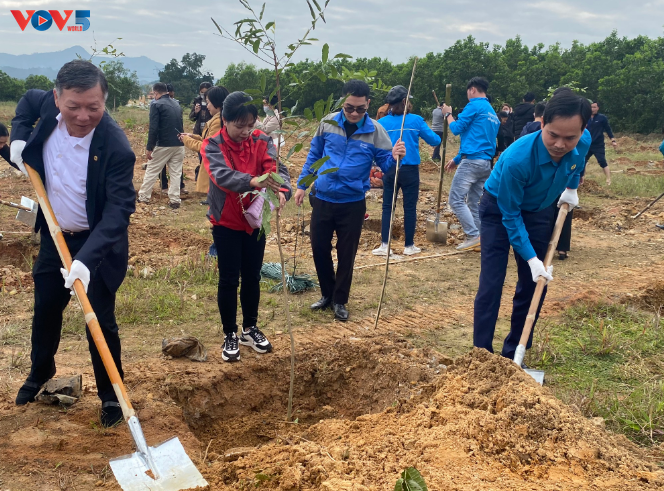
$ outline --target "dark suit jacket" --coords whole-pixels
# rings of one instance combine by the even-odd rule
[[[87,241],[74,258],[80,261],[88,267],[93,278],[98,274],[111,292],[117,291],[126,274],[128,262],[128,228],[130,215],[135,211],[135,189],[133,183],[135,155],[123,131],[105,112],[91,140],[88,166],[86,212],[91,231]],[[22,154],[23,161],[38,172],[46,185],[43,157],[43,148],[47,139],[56,127],[59,110],[55,105],[53,93],[33,89],[26,92],[17,105],[15,117],[12,121],[11,141],[22,140],[27,142]],[[48,227],[41,209],[36,222],[35,230]]]

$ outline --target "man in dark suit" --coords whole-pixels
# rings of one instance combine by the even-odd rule
[[[11,159],[14,166],[25,173],[24,161],[39,173],[45,185],[52,207],[74,260],[70,272],[64,270],[41,209],[34,228],[41,231],[41,247],[33,269],[35,300],[32,333],[31,372],[16,396],[16,405],[22,405],[33,401],[41,386],[56,374],[54,357],[59,346],[63,312],[71,297],[70,289],[76,279],[80,279],[85,287],[114,360],[122,376],[120,339],[114,313],[116,293],[126,274],[128,261],[128,228],[130,215],[135,211],[135,191],[133,183],[135,156],[124,133],[104,110],[108,87],[103,72],[89,61],[75,60],[64,65],[58,73],[54,91],[29,90],[18,103],[11,133]],[[99,398],[102,402],[101,421],[104,426],[112,426],[122,420],[121,409],[90,332],[86,329]]]

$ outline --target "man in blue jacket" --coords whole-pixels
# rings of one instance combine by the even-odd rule
[[[611,140],[613,147],[617,148],[617,143],[606,116],[599,113],[599,106],[597,102],[591,103],[592,116],[588,122],[587,130],[589,130],[592,140],[590,148],[586,156],[586,164],[593,155],[596,157],[598,163],[604,172],[607,185],[611,185],[611,175],[605,155],[605,151],[604,132],[608,135]]]
[[[543,275],[549,282],[552,278],[552,267],[545,268],[543,262],[554,225],[554,204],[568,203],[571,210],[578,204],[577,188],[585,165],[585,156],[590,146],[590,134],[585,128],[591,113],[590,102],[568,90],[553,96],[547,105],[543,117],[542,130],[521,137],[502,154],[485,185],[480,205],[481,227],[481,268],[479,286],[474,305],[474,346],[493,351],[492,346],[511,245],[514,250],[518,271],[518,280],[514,297],[510,332],[503,343],[502,356],[512,358],[518,345],[538,278]],[[545,288],[537,315],[547,293]],[[532,334],[527,346],[532,344]]]
[[[496,151],[496,140],[500,125],[500,121],[490,104],[486,94],[489,84],[487,80],[481,77],[474,77],[467,83],[467,94],[469,101],[456,120],[451,116],[452,108],[443,104],[443,113],[449,124],[449,129],[455,135],[461,135],[461,144],[460,149],[461,161],[452,182],[449,195],[449,205],[459,220],[466,236],[466,240],[458,246],[457,250],[471,249],[480,245],[480,221],[478,206],[484,184],[491,172],[491,163]],[[456,161],[449,161],[445,169],[450,171],[457,166]]]
[[[297,182],[296,204],[301,207],[308,185],[307,176],[317,175],[310,197],[313,209],[311,220],[311,242],[314,261],[323,297],[311,306],[314,311],[332,307],[336,319],[346,321],[349,315],[345,305],[349,299],[354,263],[366,211],[365,194],[370,188],[369,176],[374,160],[384,173],[394,166],[397,156],[406,156],[405,144],[399,141],[393,148],[389,137],[384,128],[368,116],[370,88],[364,81],[351,80],[343,86],[343,94],[346,98],[341,111],[324,118],[337,123],[322,122],[312,140],[308,157]],[[332,256],[332,239],[335,231],[337,235],[337,252],[338,266],[335,274]],[[318,170],[314,169],[323,157],[329,157]]]

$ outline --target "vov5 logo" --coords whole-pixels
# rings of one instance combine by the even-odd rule
[[[32,24],[33,28],[39,31],[45,31],[49,29],[54,22],[61,32],[74,11],[72,10],[64,10],[64,18],[58,10],[26,10],[26,16],[19,10],[10,10],[22,31],[27,27],[28,23]],[[90,10],[75,10],[75,25],[66,26],[68,31],[72,32],[81,31],[86,31],[90,26]]]

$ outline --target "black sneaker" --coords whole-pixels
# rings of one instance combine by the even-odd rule
[[[222,359],[227,362],[238,361],[240,360],[239,344],[238,343],[239,340],[235,332],[234,333],[226,334],[224,342],[222,346]]]
[[[17,395],[15,402],[16,405],[24,405],[30,402],[34,402],[36,396],[39,392],[43,384],[39,384],[34,382],[26,381],[20,389]]]
[[[115,401],[108,401],[102,403],[100,420],[103,427],[106,428],[112,428],[119,425],[123,420],[123,415],[120,404]]]
[[[263,333],[255,326],[246,330],[243,328],[239,341],[243,345],[252,347],[257,352],[262,354],[272,351],[272,346]]]

